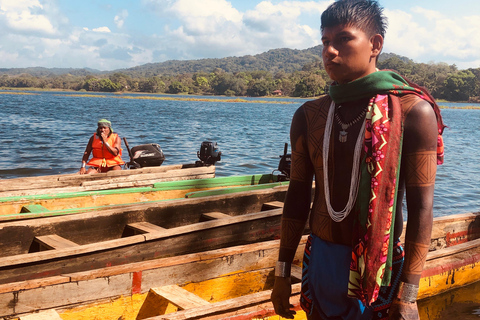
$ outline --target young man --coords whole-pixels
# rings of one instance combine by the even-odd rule
[[[113,133],[111,122],[105,119],[100,119],[97,124],[97,130],[89,140],[82,159],[82,166],[79,172],[81,174],[86,174],[106,172],[113,170],[121,170],[121,166],[124,162],[121,157],[122,153],[121,142],[120,137],[115,133]],[[93,157],[88,161],[91,153],[93,153]],[[87,171],[86,165],[91,166]]]
[[[321,17],[324,67],[333,81],[328,96],[306,103],[297,110],[293,118],[290,132],[292,151],[291,178],[282,218],[281,244],[272,299],[277,314],[286,318],[293,318],[294,312],[288,302],[291,290],[290,266],[310,212],[309,225],[311,233],[304,252],[301,304],[311,319],[418,319],[416,299],[420,277],[429,247],[433,214],[433,197],[437,161],[444,158],[438,155],[437,144],[441,144],[441,133],[444,128],[438,107],[428,93],[393,72],[376,70],[376,62],[383,46],[386,22],[378,3],[372,0],[339,0],[328,7]],[[404,252],[398,240],[403,229],[402,200],[406,192],[408,217]],[[310,213],[312,179],[315,175],[315,193],[313,205]]]

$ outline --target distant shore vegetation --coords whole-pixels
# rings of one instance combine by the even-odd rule
[[[305,64],[299,71],[286,72],[282,70],[268,70],[229,72],[221,68],[214,68],[210,71],[184,72],[180,70],[176,73],[139,74],[118,71],[109,73],[99,73],[82,75],[66,74],[33,75],[28,73],[16,74],[0,74],[0,87],[7,88],[55,90],[69,90],[87,92],[115,92],[183,94],[200,95],[222,95],[232,97],[241,97],[245,96],[258,97],[278,96],[295,97],[317,97],[327,93],[330,80],[324,69],[320,58]],[[429,89],[433,96],[437,99],[454,102],[460,101],[465,102],[480,103],[480,68],[463,70],[459,70],[455,65],[448,65],[444,63],[433,63],[429,64],[419,63],[393,55],[377,63],[379,68],[395,70],[420,85]]]

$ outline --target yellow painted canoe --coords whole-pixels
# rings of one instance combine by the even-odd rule
[[[272,240],[190,254],[79,272],[65,273],[40,279],[0,285],[0,316],[11,316],[39,312],[48,312],[62,319],[205,319],[278,319],[269,300],[274,277],[273,269],[278,256],[279,240]],[[477,235],[480,214],[465,214],[435,219],[435,237],[431,244],[437,248],[429,253],[420,288],[419,298],[433,297],[468,282],[472,283],[479,280],[477,268],[480,263],[480,239]],[[296,319],[305,319],[305,314],[298,308],[301,272],[300,267],[306,236],[296,252],[292,274],[294,284],[291,302],[298,311]],[[461,273],[465,275],[461,280],[451,276]],[[439,249],[437,243],[448,243]],[[445,239],[457,239],[449,244]]]

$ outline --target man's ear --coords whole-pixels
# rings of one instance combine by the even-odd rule
[[[379,56],[383,48],[383,44],[384,40],[382,36],[380,34],[376,34],[371,38],[372,50],[372,58],[375,58]]]

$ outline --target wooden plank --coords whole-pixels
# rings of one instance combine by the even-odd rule
[[[245,308],[267,302],[270,302],[270,298],[272,290],[266,290],[264,291],[240,297],[218,302],[209,304],[208,306],[201,306],[173,313],[150,318],[149,320],[166,320],[193,319],[195,318],[200,319],[204,319],[215,314],[217,318],[221,318],[234,311],[235,316],[245,312]],[[294,297],[299,295],[301,287],[301,284],[294,284],[292,287],[292,294]],[[273,305],[270,304],[270,309],[273,309]],[[297,305],[298,307],[298,300],[295,298]],[[253,315],[251,318],[255,318]]]
[[[280,201],[271,201],[273,202],[264,203],[262,207],[262,211],[264,211],[269,210],[282,208],[283,210],[284,203]]]
[[[131,275],[127,274],[120,274],[122,275],[94,279],[86,281],[61,283],[56,285],[44,286],[27,290],[22,290],[0,294],[0,318],[9,315],[25,314],[41,310],[50,309],[54,308],[58,310],[62,307],[69,306],[78,302],[97,301],[107,298],[124,295],[130,295],[132,290],[132,284]],[[83,319],[91,319],[89,316]]]
[[[198,179],[211,178],[215,177],[215,166],[195,167],[192,165],[173,165],[168,168],[164,167],[156,168],[145,168],[133,170],[121,170],[89,175],[70,174],[66,175],[57,175],[38,177],[7,179],[0,181],[0,197],[47,194],[84,191],[103,190],[115,188],[120,188],[152,185],[157,182],[168,181]]]
[[[62,319],[58,313],[53,309],[49,309],[51,310],[44,311],[37,313],[35,313],[19,317],[19,320],[62,320]]]
[[[164,314],[197,307],[209,305],[209,302],[206,301],[184,289],[176,285],[169,285],[150,289],[146,299],[139,312],[136,319],[139,320],[145,319]]]
[[[292,265],[291,268],[291,276],[292,278],[298,280],[296,281],[301,281],[302,279],[302,267],[296,265]]]
[[[30,280],[18,282],[4,284],[0,284],[0,295],[3,293],[13,292],[23,290],[27,290],[42,287],[52,286],[57,284],[66,283],[70,282],[71,280],[69,276],[54,276],[46,278]]]
[[[188,309],[200,306],[208,306],[210,303],[204,300],[192,293],[182,288],[177,285],[169,285],[150,289],[155,292],[155,293],[182,309]]]
[[[35,195],[63,193],[89,191],[104,190],[122,188],[152,186],[156,183],[161,182],[188,180],[201,179],[214,178],[214,173],[208,173],[206,174],[200,174],[177,177],[171,177],[137,181],[117,182],[109,184],[97,184],[88,186],[73,186],[57,188],[24,189],[14,191],[0,192],[0,197]]]
[[[231,218],[231,216],[227,214],[220,212],[208,212],[210,213],[205,213],[201,215],[201,217],[200,221],[209,221],[218,219]]]
[[[35,241],[40,245],[40,247],[39,251],[41,251],[53,249],[62,249],[74,247],[78,246],[78,244],[74,243],[74,242],[64,238],[55,234],[50,234],[52,235],[37,236],[34,240]]]
[[[427,261],[432,260],[434,260],[460,253],[461,252],[465,252],[471,250],[471,249],[480,248],[480,239],[476,239],[471,241],[470,241],[440,250],[432,251],[427,254]]]
[[[82,182],[81,186],[85,187],[99,185],[112,184],[132,183],[144,184],[143,180],[144,181],[156,181],[156,182],[174,178],[180,180],[184,177],[195,177],[199,175],[212,174],[212,170],[208,167],[200,167],[196,168],[182,169],[171,170],[159,173],[149,173],[138,175],[132,175],[117,177],[113,177],[108,179],[96,180]]]
[[[155,316],[192,308],[209,305],[209,303],[192,293],[176,285],[169,285],[150,289],[150,290],[141,308],[140,309],[136,318],[137,320],[148,319]]]
[[[139,222],[127,224],[127,227],[131,228],[137,232],[140,233],[146,233],[159,232],[167,230],[167,229],[157,225],[147,222],[143,221],[145,222]]]

